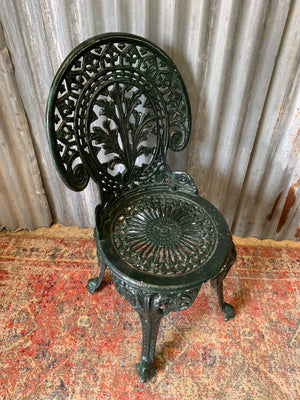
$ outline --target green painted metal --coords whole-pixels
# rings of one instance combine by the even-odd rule
[[[143,343],[141,360],[136,368],[143,383],[155,374],[153,364],[156,340],[160,321],[162,317],[172,311],[180,311],[192,305],[203,283],[209,280],[217,291],[220,306],[227,320],[234,317],[234,308],[223,299],[223,281],[235,259],[236,253],[227,224],[222,216],[214,206],[198,195],[192,178],[184,172],[170,170],[166,157],[167,150],[180,151],[187,145],[191,126],[190,104],[183,80],[170,58],[159,48],[147,40],[130,34],[111,33],[94,37],[80,44],[65,60],[54,79],[50,92],[47,110],[47,127],[48,139],[55,163],[64,182],[73,190],[83,190],[91,177],[97,183],[101,200],[96,209],[95,237],[101,274],[88,282],[87,288],[92,294],[100,287],[106,266],[108,265],[117,290],[139,314],[143,331]]]

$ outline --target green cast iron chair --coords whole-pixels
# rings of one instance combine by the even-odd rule
[[[180,151],[187,145],[191,127],[190,104],[184,83],[172,60],[159,48],[147,40],[130,34],[110,33],[94,37],[82,43],[73,50],[60,67],[51,86],[47,110],[47,134],[54,161],[64,183],[71,189],[77,191],[84,190],[91,177],[99,187],[100,203],[96,208],[95,215],[96,220],[95,233],[100,270],[100,276],[90,280],[87,285],[88,292],[94,293],[101,283],[107,265],[117,290],[139,314],[142,326],[143,339],[141,360],[136,366],[140,378],[144,383],[156,373],[153,364],[157,334],[161,318],[172,311],[180,311],[192,305],[203,283],[210,280],[217,293],[220,306],[227,321],[235,316],[233,307],[223,300],[223,281],[236,257],[235,249],[227,224],[218,210],[198,194],[192,179],[187,173],[170,170],[166,157],[167,150]]]

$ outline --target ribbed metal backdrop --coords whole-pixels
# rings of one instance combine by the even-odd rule
[[[193,129],[189,147],[182,153],[170,154],[171,165],[188,171],[194,178],[201,194],[218,207],[237,236],[297,240],[300,235],[300,161],[299,157],[300,93],[299,63],[300,59],[300,0],[251,0],[247,1],[227,0],[2,0],[0,13],[4,34],[1,34],[1,76],[0,99],[1,105],[0,180],[0,225],[12,229],[47,226],[53,221],[85,227],[94,225],[94,207],[98,200],[95,187],[91,184],[83,193],[73,193],[62,184],[53,166],[46,140],[44,114],[50,84],[57,69],[67,54],[80,42],[94,35],[111,31],[131,32],[146,37],[164,49],[176,63],[185,80],[192,104]]]

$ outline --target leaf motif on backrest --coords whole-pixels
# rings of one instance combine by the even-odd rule
[[[66,59],[60,68],[52,84],[47,109],[47,129],[49,141],[57,167],[65,183],[74,190],[82,190],[87,184],[90,176],[96,181],[103,192],[111,192],[115,195],[124,188],[163,180],[170,175],[166,159],[166,153],[168,146],[176,152],[186,146],[190,130],[190,111],[188,98],[183,81],[175,66],[166,54],[153,44],[137,36],[124,34],[106,34],[94,37],[79,45]]]
[[[156,133],[157,118],[149,107],[145,109],[145,97],[142,91],[132,85],[119,83],[115,83],[106,88],[104,92],[100,92],[93,106],[93,112],[97,118],[94,118],[90,127],[90,131],[89,135],[93,150],[96,155],[99,162],[105,170],[105,172],[124,182],[129,176],[131,180],[136,180],[138,172],[137,166],[142,168],[144,164],[149,164],[155,151],[156,140],[154,145],[149,145],[150,136],[154,137]],[[139,159],[147,160],[147,163],[139,163]]]

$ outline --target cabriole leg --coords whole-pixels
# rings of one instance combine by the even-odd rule
[[[221,310],[224,314],[225,318],[225,322],[235,317],[235,313],[234,309],[232,305],[224,301],[223,290],[223,279],[221,279],[217,278],[211,282],[213,287],[217,288],[217,293],[219,304]]]
[[[143,383],[151,379],[155,374],[155,369],[153,365],[156,343],[159,325],[163,314],[151,313],[151,311],[148,312],[141,310],[138,311],[142,325],[143,338],[143,342],[141,360],[136,366],[137,371],[140,378]]]
[[[235,311],[232,305],[229,304],[224,301],[223,290],[223,281],[228,273],[236,258],[236,251],[234,243],[232,242],[230,251],[228,259],[225,266],[223,270],[215,279],[211,280],[211,284],[215,289],[216,287],[218,299],[221,311],[223,312],[225,317],[225,321],[227,321],[235,317]]]
[[[97,246],[97,251],[98,265],[101,269],[100,268],[100,273],[98,277],[90,279],[89,280],[86,286],[87,289],[89,293],[94,294],[94,293],[100,286],[103,280],[106,267],[105,262],[104,264],[102,254],[100,248],[101,248],[99,236],[99,235],[96,227],[94,231],[94,236]]]
[[[153,364],[157,337],[159,327],[162,317],[170,312],[184,310],[192,305],[200,289],[200,286],[193,289],[177,292],[159,293],[146,291],[141,288],[132,285],[116,276],[111,269],[111,274],[117,290],[125,300],[127,300],[138,313],[141,321],[142,327],[143,340],[141,360],[136,366],[137,371],[140,378],[143,383],[151,379],[155,374],[155,369]]]

